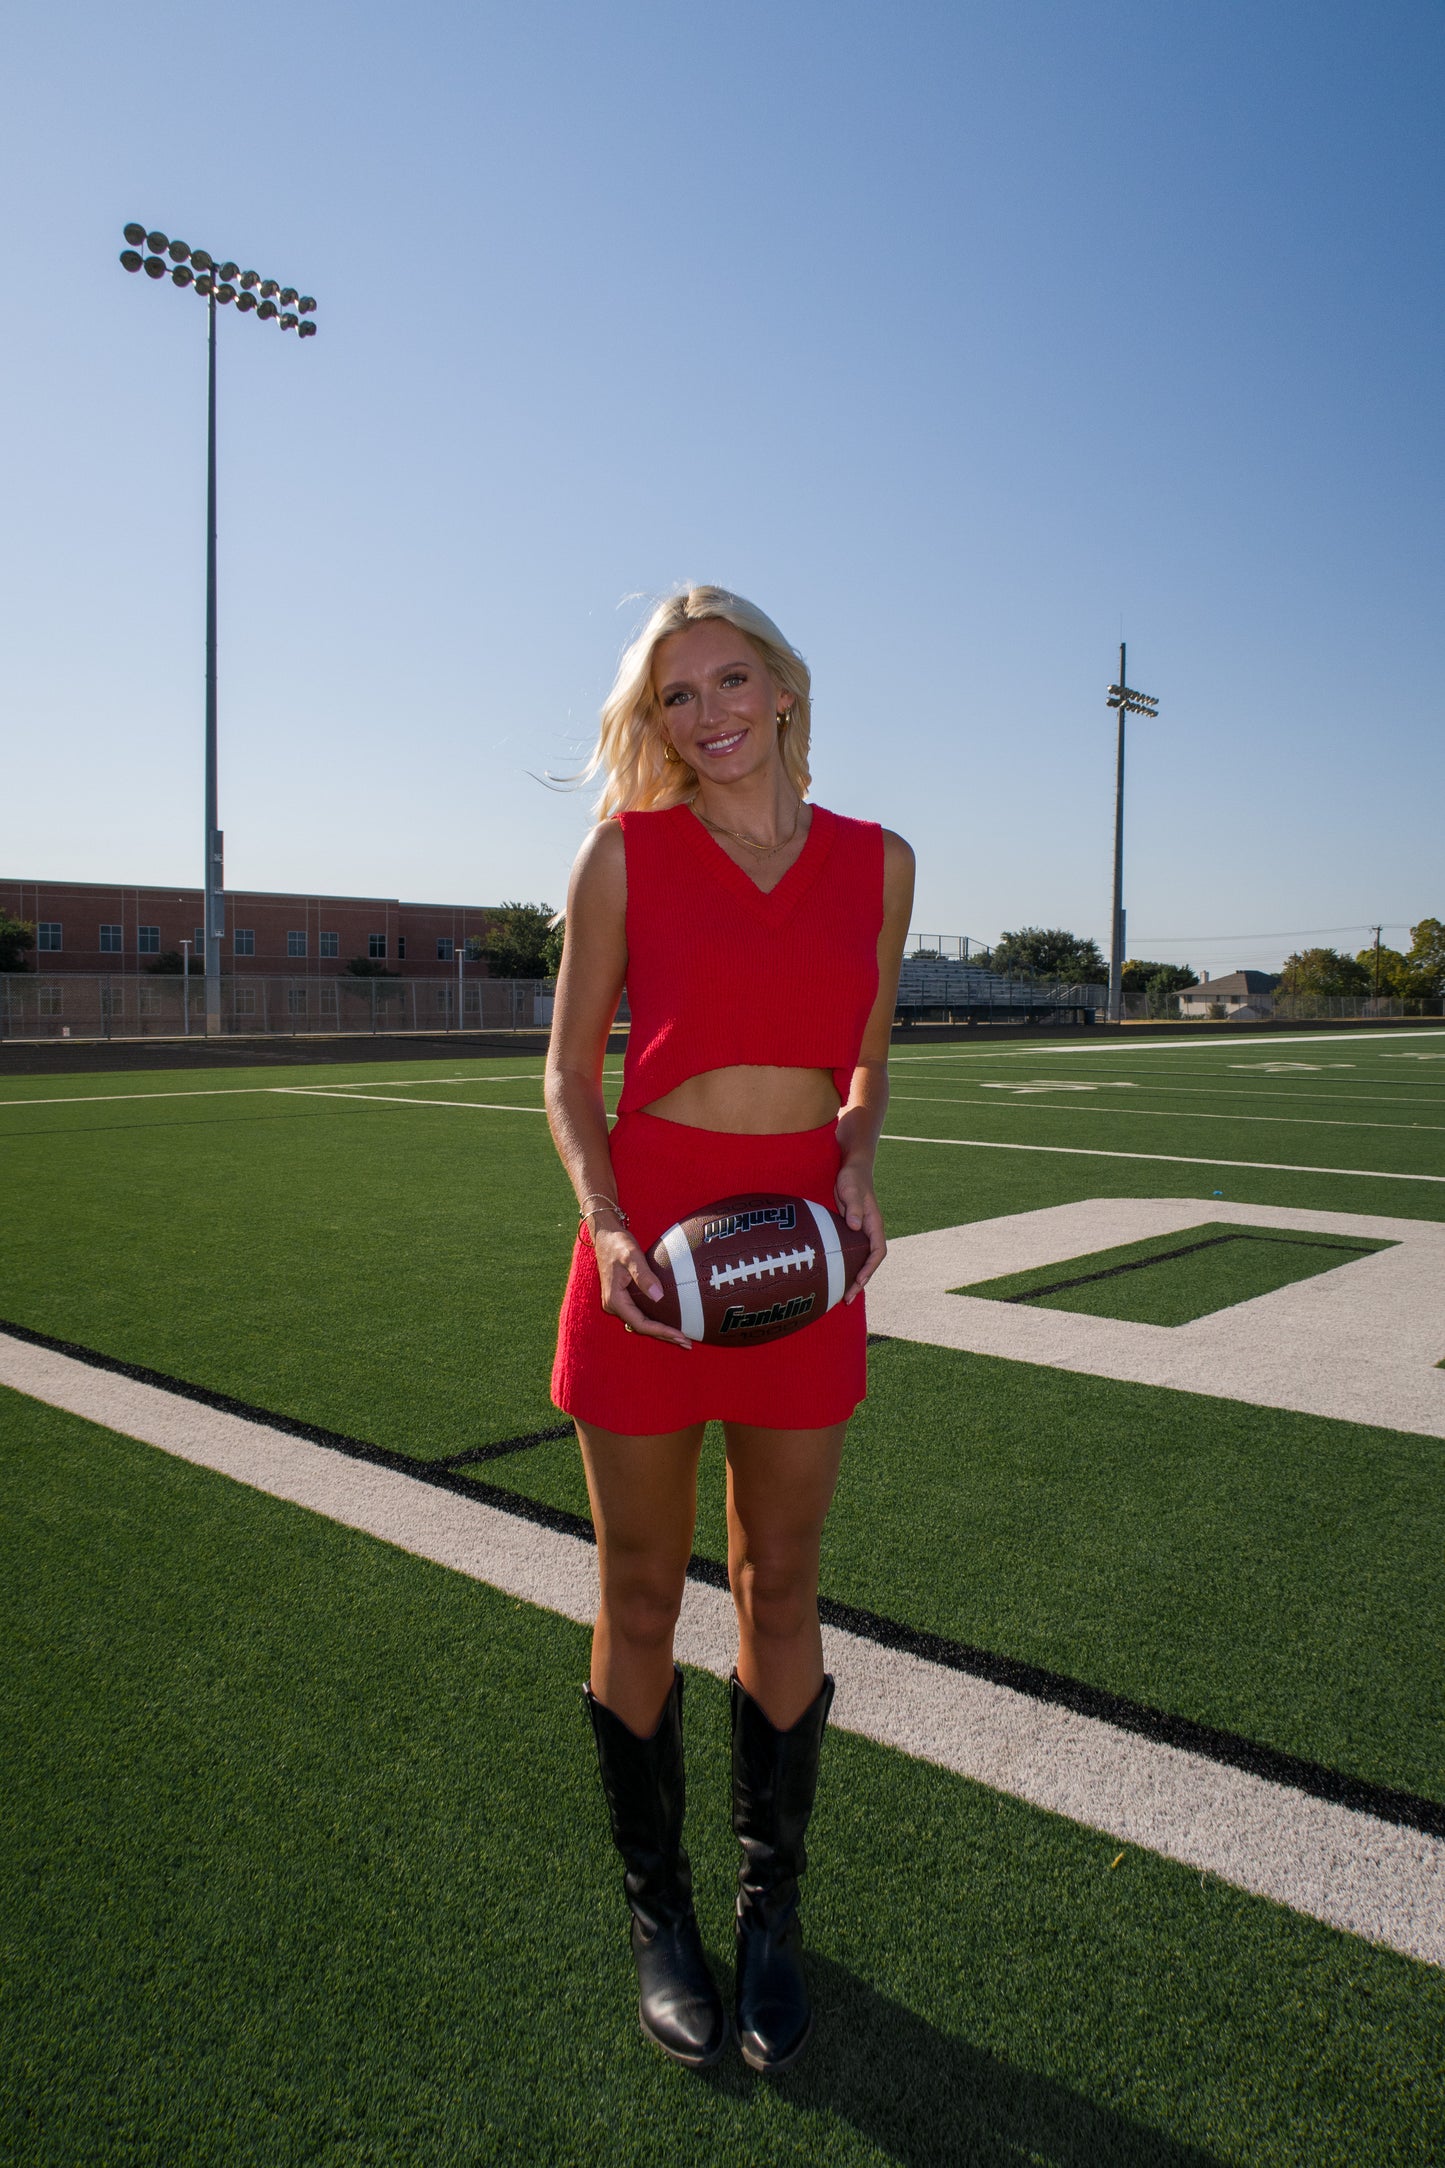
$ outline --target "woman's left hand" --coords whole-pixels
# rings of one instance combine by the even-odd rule
[[[873,1187],[871,1166],[845,1164],[840,1169],[834,1188],[837,1208],[851,1229],[867,1232],[870,1245],[869,1254],[843,1298],[845,1303],[851,1303],[861,1291],[885,1257],[887,1248],[881,1212]]]

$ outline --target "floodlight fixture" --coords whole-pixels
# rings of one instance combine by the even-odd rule
[[[119,258],[128,274],[143,271],[154,282],[167,276],[178,289],[192,288],[208,305],[208,378],[205,795],[203,880],[205,900],[204,951],[206,1032],[209,1036],[220,1032],[220,957],[224,923],[223,837],[218,824],[217,739],[216,414],[216,306],[236,303],[238,314],[254,313],[262,322],[280,318],[280,328],[315,336],[315,301],[268,279],[227,259],[219,264],[206,250],[133,222],[122,228],[126,245]],[[297,304],[308,320],[300,323],[292,305]],[[278,294],[286,312],[281,313],[274,298]]]
[[[1123,1022],[1122,973],[1125,959],[1126,917],[1123,901],[1123,830],[1126,714],[1157,718],[1159,698],[1130,689],[1127,681],[1125,644],[1120,642],[1118,680],[1108,688],[1107,707],[1117,712],[1116,797],[1114,833],[1113,898],[1107,1015],[1112,1023]]]

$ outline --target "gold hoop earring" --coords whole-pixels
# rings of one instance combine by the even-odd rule
[[[671,764],[679,764],[679,756],[671,742],[664,740],[663,751],[665,761]]]
[[[776,717],[777,727],[780,733],[787,728],[791,715],[791,710],[779,711]]]

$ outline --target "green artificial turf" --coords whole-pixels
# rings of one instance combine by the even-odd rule
[[[1445,1763],[1428,1605],[1440,1599],[1439,1442],[896,1342],[873,1351],[871,1398],[855,1427],[825,1551],[824,1585],[834,1596],[1354,1770],[1439,1795]],[[540,1114],[483,1112],[477,1102],[539,1107],[539,1064],[450,1060],[389,1078],[374,1065],[286,1073],[329,1094],[362,1088],[376,1103],[276,1089],[275,1071],[235,1072],[214,1088],[167,1073],[9,1084],[0,1125],[8,1236],[0,1253],[0,1317],[415,1456],[438,1458],[557,1425],[548,1390],[554,1323],[576,1219]],[[1205,1196],[1423,1217],[1445,1214],[1445,1187],[885,1142],[878,1170],[888,1223],[899,1234],[1094,1196]],[[1203,1090],[1282,1093],[1291,1079],[1228,1070],[1185,1048],[1092,1056],[1091,1077],[1125,1073],[1158,1092],[1186,1063]],[[1299,1088],[1421,1100],[1420,1065],[1350,1046],[1351,1069],[1308,1075]],[[477,1475],[587,1510],[571,1446],[479,1464]],[[698,1548],[724,1555],[718,1454],[706,1455]],[[969,1056],[968,1077],[1035,1074],[1042,1050]],[[961,1069],[952,1053],[903,1069],[913,1083]],[[940,1106],[955,1135],[972,1133],[976,1108]],[[1049,1123],[1034,1111],[1012,1128],[1041,1140]],[[1418,1172],[1439,1163],[1430,1139],[1420,1141]],[[1141,1147],[1137,1126],[1119,1122],[1119,1145]]]
[[[338,2162],[436,2168],[471,2162],[928,2164],[1296,2168],[1425,2163],[1442,2117],[1440,1976],[1140,1851],[1046,1815],[833,1729],[827,1743],[804,1903],[820,2029],[797,2073],[767,2084],[733,2057],[701,2079],[665,2063],[638,2037],[621,1897],[577,1693],[587,1654],[582,1630],[310,1514],[13,1396],[0,1396],[7,1781],[0,1792],[1,2146],[36,2167]],[[732,1845],[726,1829],[724,1687],[689,1676],[690,1835],[705,1943],[726,1964]]]
[[[1445,1798],[1445,1691],[1437,1658],[1439,1619],[1445,1609],[1445,1495],[1440,1441],[896,1341],[870,1350],[870,1396],[851,1427],[839,1490],[824,1532],[821,1585],[828,1596],[948,1637],[1023,1660],[1376,1781]],[[561,1440],[477,1469],[478,1477],[585,1516],[588,1504],[575,1444]],[[727,1556],[721,1431],[711,1427],[700,1468],[696,1551],[719,1562]]]
[[[1340,1236],[1295,1234],[1282,1230],[1213,1222],[1190,1230],[1154,1237],[957,1288],[951,1292],[988,1299],[1165,1326],[1178,1326],[1390,1247],[1387,1242]]]

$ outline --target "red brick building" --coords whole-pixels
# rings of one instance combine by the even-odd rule
[[[417,903],[393,899],[233,891],[226,894],[222,970],[225,975],[334,977],[359,957],[407,978],[452,975],[458,943],[479,951],[487,936],[489,907]],[[33,969],[49,974],[141,975],[159,954],[180,953],[182,939],[191,942],[192,970],[203,970],[201,890],[0,879],[0,910],[36,926],[36,945],[28,960]]]

